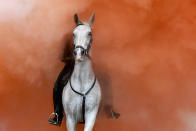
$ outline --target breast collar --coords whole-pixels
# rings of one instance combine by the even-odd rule
[[[86,97],[93,88],[96,82],[96,78],[95,76],[93,84],[91,86],[86,93],[82,93],[75,90],[72,85],[71,82],[71,77],[69,81],[71,89],[72,89],[72,91],[79,95],[83,97],[82,108],[82,118],[83,118],[82,122],[79,123],[85,123],[85,103]]]

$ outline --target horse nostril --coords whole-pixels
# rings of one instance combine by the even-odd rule
[[[81,52],[81,55],[85,55],[83,54],[85,53],[83,49]]]
[[[73,53],[75,57],[77,54],[76,50],[75,49]]]

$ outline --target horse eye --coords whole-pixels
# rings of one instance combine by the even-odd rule
[[[90,36],[92,36],[92,33],[90,32],[87,34]]]

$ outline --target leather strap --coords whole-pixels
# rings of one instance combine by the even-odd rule
[[[83,121],[80,123],[85,123],[85,105],[86,95],[88,95],[90,91],[91,91],[94,86],[96,82],[96,78],[95,76],[94,81],[92,85],[86,93],[84,93],[84,94],[79,92],[74,89],[71,83],[71,79],[69,80],[70,86],[72,90],[73,91],[77,94],[83,97],[82,108]]]

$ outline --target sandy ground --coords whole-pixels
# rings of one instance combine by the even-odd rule
[[[96,13],[95,23],[93,27],[93,35],[94,39],[92,53],[92,58],[95,64],[95,68],[101,77],[107,79],[111,94],[108,99],[112,98],[113,104],[116,111],[121,113],[121,117],[118,120],[108,119],[104,116],[98,116],[94,130],[99,131],[111,130],[114,131],[196,131],[196,94],[196,64],[195,60],[196,56],[196,2],[192,0],[121,0],[33,0],[1,0],[0,3],[0,106],[0,131],[61,131],[65,130],[64,122],[60,128],[47,124],[48,114],[53,111],[52,98],[52,90],[54,82],[64,64],[60,60],[63,52],[63,48],[74,27],[73,14],[78,12],[82,20],[86,20],[90,16],[92,12]],[[78,124],[78,130],[82,131],[83,126]]]

